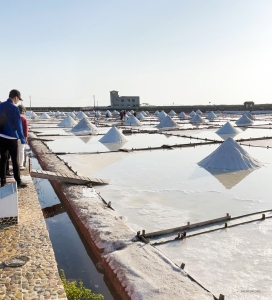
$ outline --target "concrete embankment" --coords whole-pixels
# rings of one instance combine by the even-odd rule
[[[0,223],[0,299],[10,300],[11,299],[29,300],[40,299],[66,299],[66,295],[61,281],[59,275],[53,249],[38,199],[35,188],[30,176],[24,171],[23,179],[30,182],[27,187],[18,191],[19,220],[18,224],[14,224]],[[25,256],[30,259],[24,266],[18,267],[8,267],[3,263],[15,256]]]
[[[117,213],[106,206],[101,200],[99,196],[94,189],[83,186],[67,184],[55,181],[51,183],[61,200],[64,202],[87,241],[101,263],[117,291],[123,299],[143,299],[147,300],[160,299],[214,299],[211,293],[206,291],[187,277],[186,273],[151,245],[142,243],[135,238],[135,233],[123,220]],[[36,155],[39,162],[43,169],[49,171],[73,175],[74,173],[68,168],[66,164],[50,151],[44,143],[38,140],[31,134],[29,139],[32,150]]]

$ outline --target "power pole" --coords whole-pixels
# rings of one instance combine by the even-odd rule
[[[93,95],[94,103],[94,110],[95,108],[95,95]]]
[[[29,96],[30,102],[30,112],[31,110],[31,96]]]

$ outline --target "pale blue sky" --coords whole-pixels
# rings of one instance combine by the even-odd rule
[[[116,0],[46,0],[42,1],[38,0],[0,0],[0,32],[1,54],[0,63],[1,100],[5,100],[10,89],[16,88],[20,90],[28,107],[30,94],[33,106],[62,106],[93,105],[93,94],[100,105],[110,105],[109,90],[118,90],[121,96],[140,96],[141,101],[155,105],[180,104],[239,104],[245,101],[254,101],[258,103],[272,103],[272,0],[253,1],[249,0]]]

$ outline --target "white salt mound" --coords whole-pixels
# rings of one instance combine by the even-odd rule
[[[230,123],[231,122],[228,122],[224,124],[221,128],[216,131],[217,134],[232,134],[239,133],[240,131],[232,126]]]
[[[144,117],[144,116],[141,112],[137,114],[136,117],[138,119],[143,119]]]
[[[123,133],[119,131],[116,127],[112,127],[99,141],[102,143],[112,143],[123,142],[128,141],[128,140],[124,134],[123,136]]]
[[[196,112],[196,114],[202,114],[202,112],[198,109]]]
[[[158,110],[154,112],[154,115],[158,116],[159,115],[159,111]]]
[[[132,114],[124,124],[125,125],[136,126],[140,126],[142,125],[140,121],[133,115]]]
[[[189,117],[183,112],[181,112],[178,116],[179,118],[184,119],[188,119]]]
[[[254,118],[250,113],[246,111],[244,114],[245,115],[249,118],[249,119],[254,120]]]
[[[190,121],[190,123],[203,123],[204,121],[204,120],[201,116],[196,114]]]
[[[71,129],[71,132],[76,133],[93,134],[97,134],[98,131],[96,126],[89,121],[88,119],[84,118],[78,123],[78,124]]]
[[[192,117],[196,115],[197,114],[193,111],[188,115]]]
[[[178,124],[168,115],[166,116],[165,116],[161,122],[155,127],[159,129],[165,128],[169,128],[178,127]]]
[[[158,115],[159,120],[161,120],[166,116],[168,115],[162,110]]]
[[[87,116],[84,112],[80,111],[79,111],[76,116],[78,119],[82,119],[87,117]]]
[[[235,125],[249,125],[253,123],[254,122],[245,115],[242,116],[242,117],[238,119],[235,123],[237,124]]]
[[[210,169],[228,171],[234,171],[245,170],[256,169],[262,166],[263,164],[249,155],[241,146],[230,137],[225,141],[213,152],[208,156],[199,162],[198,165],[206,169]]]
[[[73,127],[78,124],[77,123],[70,115],[68,115],[56,126],[63,127]]]
[[[44,112],[40,117],[40,119],[50,119],[51,118],[48,114]]]
[[[170,116],[176,116],[176,114],[174,110],[172,110],[167,114]]]
[[[212,119],[217,118],[216,114],[212,111],[207,115],[207,119]]]

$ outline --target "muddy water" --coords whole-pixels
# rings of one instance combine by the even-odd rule
[[[99,263],[86,242],[84,238],[71,219],[64,206],[60,201],[48,180],[33,178],[34,183],[42,210],[53,247],[58,265],[58,269],[64,269],[67,279],[73,279],[82,280],[85,286],[90,289],[95,293],[101,293],[104,297],[104,299],[113,299],[118,300],[122,298],[115,292],[108,278],[103,272]],[[32,158],[33,169],[41,169],[36,159]]]

